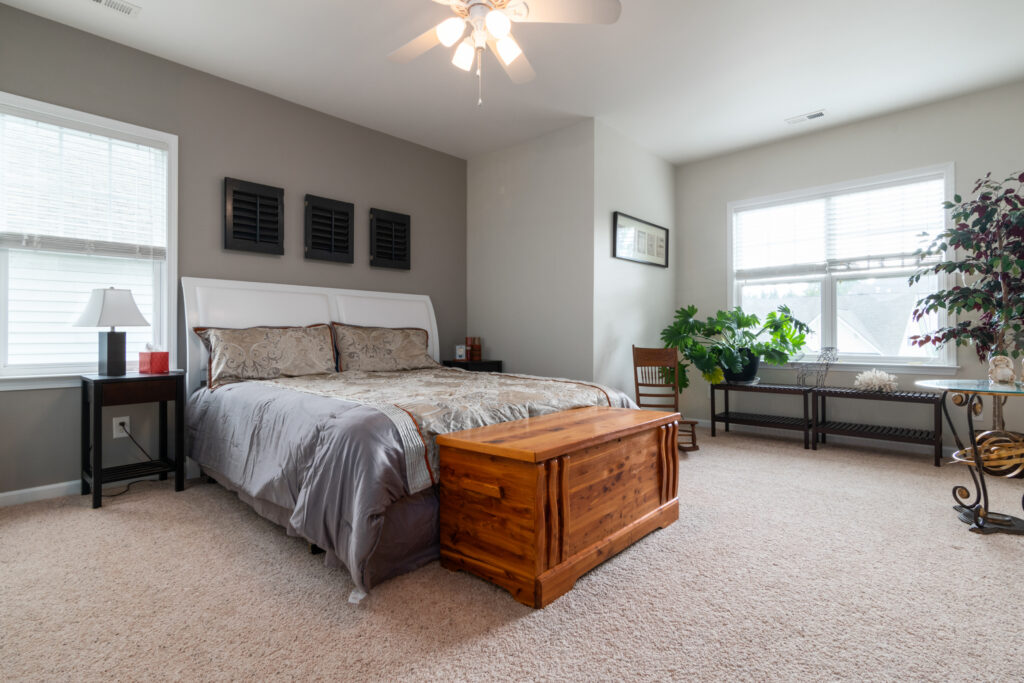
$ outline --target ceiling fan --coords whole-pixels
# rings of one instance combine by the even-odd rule
[[[401,63],[409,62],[438,45],[449,47],[457,45],[451,63],[468,73],[476,67],[477,78],[482,82],[482,63],[485,49],[492,51],[512,81],[517,84],[531,81],[536,74],[511,32],[513,23],[552,23],[611,24],[617,21],[621,12],[620,0],[511,0],[432,0],[437,3],[448,6],[455,16],[448,18],[407,43],[390,54],[388,59]]]

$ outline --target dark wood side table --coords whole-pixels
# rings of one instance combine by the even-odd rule
[[[453,367],[460,368],[471,371],[484,372],[503,372],[503,361],[499,360],[485,360],[476,361],[448,360],[441,361],[445,367]]]
[[[180,369],[168,373],[156,374],[128,373],[122,376],[81,375],[81,495],[92,493],[92,508],[101,507],[102,485],[121,480],[138,478],[156,474],[165,481],[168,473],[173,472],[175,476],[175,491],[184,490],[184,429],[185,373]],[[159,402],[159,457],[155,460],[104,468],[102,463],[103,407],[146,403]],[[174,401],[175,407],[174,461],[168,459],[167,401]]]

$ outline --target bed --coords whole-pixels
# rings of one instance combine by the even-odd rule
[[[190,458],[209,476],[231,490],[259,514],[324,550],[327,565],[347,569],[354,582],[353,600],[358,600],[375,584],[439,558],[437,434],[591,405],[634,407],[632,400],[617,390],[586,382],[495,373],[476,373],[439,366],[438,334],[432,304],[428,296],[182,277],[188,343],[186,433]],[[208,376],[209,355],[195,328],[305,327],[331,323],[386,328],[415,328],[426,331],[426,367],[397,371],[358,371],[236,381],[213,389],[203,384]]]

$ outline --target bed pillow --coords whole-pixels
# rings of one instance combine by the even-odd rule
[[[435,367],[439,366],[430,355],[427,347],[428,335],[426,330],[415,328],[366,327],[337,323],[333,323],[338,356],[338,369],[342,371],[352,370],[375,371],[396,371]]]
[[[256,327],[240,329],[232,328],[193,328],[209,352],[208,376],[207,385],[211,389],[230,383],[253,379],[269,379],[335,372],[335,363],[332,334],[328,324],[320,324],[307,327]]]

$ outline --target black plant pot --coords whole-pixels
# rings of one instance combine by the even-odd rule
[[[723,367],[723,371],[726,382],[733,383],[750,383],[756,379],[760,361],[759,357],[752,354],[749,349],[740,349],[740,353],[744,356],[746,362],[739,373],[734,373],[728,368]]]

